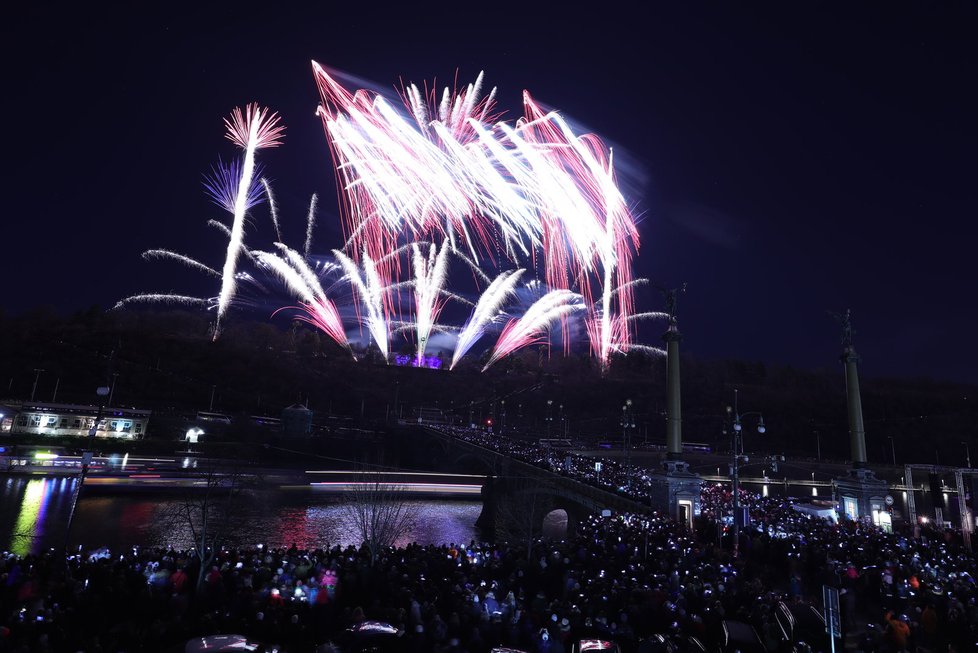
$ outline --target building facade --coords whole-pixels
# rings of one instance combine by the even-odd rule
[[[87,436],[95,423],[98,413],[98,406],[33,402],[5,402],[0,409],[0,434],[23,434],[61,436]],[[128,408],[109,407],[103,409],[102,418],[97,426],[96,437],[136,439],[144,437],[148,428],[151,411]]]

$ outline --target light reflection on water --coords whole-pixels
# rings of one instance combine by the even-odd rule
[[[359,544],[360,539],[341,497],[299,492],[268,492],[249,494],[239,509],[246,522],[240,544],[262,543],[274,547],[295,545],[303,549],[331,544]],[[106,546],[114,550],[135,545],[169,545],[186,548],[190,542],[189,526],[164,526],[160,518],[169,508],[181,502],[179,497],[159,495],[87,495],[79,503],[71,533],[70,548],[81,546],[86,550]],[[8,476],[0,486],[0,546],[20,555],[64,546],[65,528],[70,509],[71,495],[77,479],[71,478]],[[464,500],[413,500],[408,503],[415,516],[414,525],[396,544],[403,545],[413,541],[421,544],[463,542],[478,538],[475,522],[481,511],[481,502]]]

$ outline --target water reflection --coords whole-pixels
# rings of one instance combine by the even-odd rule
[[[10,536],[9,550],[18,555],[25,555],[32,551],[32,544],[43,537],[45,525],[44,518],[47,506],[58,479],[45,479],[32,479],[27,482],[19,506],[19,510]]]
[[[260,543],[276,547],[294,545],[301,547],[359,544],[360,539],[341,496],[267,491],[250,494],[240,509],[246,525],[241,535],[240,544],[248,545]],[[183,501],[172,495],[108,495],[88,494],[79,503],[72,529],[69,546],[72,550],[80,546],[87,550],[105,546],[116,549],[137,545],[170,545],[183,548],[190,544],[191,534],[188,524],[164,524],[163,516]],[[0,485],[0,544],[6,543],[9,551],[21,555],[64,546],[65,526],[70,509],[72,491],[77,480],[70,478],[11,476]],[[421,544],[463,542],[478,538],[475,522],[483,508],[479,501],[439,500],[409,501],[416,514],[415,526],[397,543],[403,545],[415,541]]]
[[[359,544],[362,539],[346,503],[339,499],[325,499],[310,495],[304,503],[282,502],[273,496],[266,496],[243,508],[248,525],[240,543],[246,545],[261,543],[271,547],[285,547],[312,548],[325,546]],[[410,501],[407,506],[414,516],[413,525],[395,544],[402,546],[414,542],[421,544],[457,543],[477,539],[475,523],[482,509],[481,503],[469,501]],[[171,524],[167,527],[154,520],[150,520],[142,537],[143,541],[182,548],[190,546],[192,536],[189,524]],[[158,511],[166,510],[165,504],[155,504]]]

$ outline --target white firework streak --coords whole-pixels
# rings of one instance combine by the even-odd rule
[[[271,189],[271,185],[266,178],[262,178],[261,182],[263,186],[269,202],[271,220],[272,220],[275,229],[277,241],[282,243],[283,239],[281,233],[278,217],[278,207]]]
[[[219,295],[214,337],[215,341],[220,333],[220,322],[230,303],[236,287],[236,279],[235,275],[239,254],[242,249],[244,224],[248,201],[248,191],[251,186],[255,167],[255,157],[257,149],[278,146],[284,127],[278,125],[278,115],[259,108],[257,104],[247,105],[244,115],[240,109],[234,110],[230,119],[224,119],[227,130],[226,137],[245,150],[237,192],[235,198],[231,233],[222,274],[222,287]]]
[[[433,326],[444,305],[443,291],[447,275],[447,256],[448,248],[443,244],[440,251],[435,244],[430,244],[427,260],[418,245],[412,244],[414,279],[413,283],[415,300],[415,319],[417,339],[417,360],[420,367],[424,357],[424,351]]]
[[[388,354],[389,328],[386,317],[385,308],[387,291],[373,261],[365,251],[362,257],[362,270],[354,261],[338,250],[332,250],[344,271],[346,277],[356,291],[366,309],[366,321],[369,333],[380,350],[386,361]]]
[[[318,204],[318,195],[313,192],[311,199],[307,217],[306,238],[304,248],[304,253],[305,257],[308,257],[311,249],[313,233],[315,224],[316,212]]]
[[[212,276],[220,278],[220,273],[214,269],[190,257],[169,250],[161,249],[151,249],[143,253],[143,258],[148,260],[153,259],[168,259],[177,261],[189,267],[206,273]]]
[[[302,302],[300,309],[308,315],[297,318],[315,326],[323,331],[338,344],[349,349],[349,345],[341,319],[334,303],[326,295],[317,275],[297,252],[280,243],[275,244],[283,251],[284,257],[268,252],[256,251],[252,252],[260,264],[273,272],[286,286],[288,290]]]
[[[209,219],[206,224],[218,230],[230,239],[231,235],[231,228],[218,220],[213,219]],[[253,262],[255,262],[254,254],[248,248],[242,247],[241,251]],[[220,272],[217,276],[221,277]]]
[[[557,289],[549,292],[532,304],[522,317],[510,321],[503,330],[483,371],[492,365],[519,348],[540,342],[553,323],[585,308],[580,295],[567,290]]]
[[[514,288],[524,271],[523,269],[505,271],[498,275],[490,284],[479,298],[471,315],[459,334],[449,369],[453,369],[458,362],[483,335],[486,326],[499,316],[502,306],[513,294]]]
[[[118,309],[123,308],[131,304],[142,303],[157,303],[209,307],[213,305],[213,300],[175,294],[153,293],[143,293],[130,296],[117,302],[113,308]]]

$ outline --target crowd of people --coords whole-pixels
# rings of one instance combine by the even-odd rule
[[[565,475],[586,483],[648,505],[652,491],[652,472],[639,465],[629,465],[616,458],[588,456],[575,453],[565,447],[557,447],[537,441],[503,437],[484,428],[452,425],[437,425],[438,430],[465,441],[558,474]]]
[[[385,549],[374,562],[367,548],[327,546],[315,550],[250,548],[224,548],[204,570],[193,552],[144,548],[65,558],[51,552],[23,557],[5,553],[0,562],[0,651],[179,651],[191,637],[235,632],[291,652],[322,650],[331,642],[341,644],[347,629],[369,621],[383,621],[396,629],[395,645],[399,650],[484,653],[502,646],[533,652],[564,653],[583,638],[614,641],[623,652],[721,650],[731,623],[745,623],[767,650],[829,651],[824,626],[787,633],[779,614],[821,613],[822,586],[839,588],[844,643],[868,651],[967,651],[978,641],[978,568],[975,557],[950,534],[927,529],[921,536],[885,532],[862,522],[825,520],[795,511],[790,499],[741,494],[752,520],[741,531],[735,558],[727,519],[732,499],[729,488],[711,484],[702,489],[702,511],[693,530],[657,513],[592,516],[562,542],[537,540],[533,545],[475,542]],[[551,469],[620,487],[609,469],[604,482],[589,476],[595,466],[567,455],[496,437],[478,442]]]

